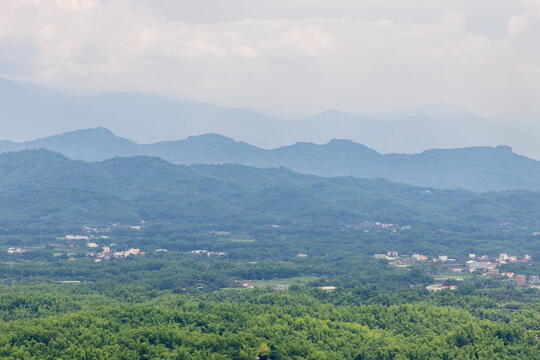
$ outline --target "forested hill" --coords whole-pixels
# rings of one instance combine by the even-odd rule
[[[540,191],[540,162],[514,153],[507,146],[429,150],[415,155],[395,154],[381,154],[363,145],[346,140],[333,140],[326,144],[300,143],[272,150],[261,149],[243,142],[236,142],[231,139],[215,134],[190,137],[184,140],[163,142],[148,144],[140,144],[116,136],[107,129],[99,128],[77,131],[24,143],[0,142],[0,152],[20,150],[30,148],[42,148],[61,153],[73,159],[80,159],[90,161],[99,161],[109,159],[115,156],[129,156],[142,155],[160,157],[175,164],[237,164],[261,167],[285,167],[301,173],[332,177],[339,176],[353,176],[363,178],[381,178],[417,186],[425,186],[443,189],[466,189],[474,191],[497,191],[518,189]]]
[[[175,165],[158,158],[142,157],[119,158],[93,163],[71,160],[61,155],[44,150],[27,150],[19,152],[0,154],[0,217],[3,224],[32,222],[41,223],[85,223],[89,221],[174,221],[180,223],[201,224],[224,223],[235,225],[307,224],[317,226],[354,224],[366,220],[391,222],[400,224],[421,223],[435,226],[452,224],[474,226],[504,222],[529,224],[538,222],[536,215],[540,210],[540,194],[532,192],[511,192],[478,194],[457,190],[431,190],[375,179],[369,180],[350,177],[326,178],[300,174],[281,168],[262,169],[237,165]]]

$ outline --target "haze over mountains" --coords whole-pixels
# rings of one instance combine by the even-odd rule
[[[528,133],[486,120],[450,106],[427,106],[368,117],[331,110],[302,119],[292,120],[274,118],[246,109],[232,109],[212,105],[180,102],[159,96],[118,92],[87,95],[64,93],[30,84],[0,78],[0,123],[5,139],[39,138],[24,142],[0,141],[0,153],[31,148],[42,148],[61,153],[71,158],[92,161],[137,155],[156,156],[176,164],[237,164],[261,167],[285,167],[298,172],[322,176],[353,176],[361,178],[381,178],[418,186],[479,191],[524,189],[540,191],[540,162],[518,154],[540,157],[540,141],[532,130]],[[108,129],[135,139],[182,139],[186,140],[140,143],[117,136]],[[64,134],[46,137],[51,131]]]
[[[303,119],[289,120],[267,116],[248,109],[233,109],[207,104],[181,102],[159,96],[119,92],[94,95],[82,95],[60,92],[33,85],[0,78],[0,123],[3,139],[26,140],[83,128],[106,127],[117,133],[142,142],[149,142],[164,139],[177,139],[209,133],[217,133],[265,148],[284,146],[299,141],[325,143],[334,138],[345,138],[364,144],[383,153],[414,153],[433,148],[509,145],[518,153],[540,159],[538,131],[526,131],[524,125],[519,129],[490,121],[449,106],[429,106],[370,116],[351,114],[335,110],[330,110]]]
[[[366,146],[347,140],[333,140],[323,145],[303,142],[271,150],[262,149],[244,142],[237,142],[221,135],[211,134],[190,137],[184,140],[159,142],[150,144],[140,144],[117,136],[105,128],[98,128],[76,131],[23,143],[7,142],[0,142],[0,153],[35,148],[42,148],[61,153],[73,159],[92,161],[100,161],[117,157],[124,157],[141,155],[159,157],[175,164],[239,164],[264,168],[271,167],[284,167],[302,173],[331,177],[340,176],[353,176],[361,178],[381,178],[418,186],[451,189],[461,188],[476,191],[494,191],[522,189],[540,191],[540,162],[517,154],[506,146],[429,150],[415,155],[397,154],[381,154]]]

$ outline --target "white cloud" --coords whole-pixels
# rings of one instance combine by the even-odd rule
[[[523,10],[521,14],[510,17],[507,27],[507,32],[509,36],[516,36],[522,34],[526,32],[531,32],[535,31],[534,27],[540,23],[540,0],[524,0],[522,3],[522,10]]]
[[[98,5],[98,0],[56,0],[56,6],[57,6],[61,9],[78,12],[79,11],[86,11],[91,9]]]
[[[540,16],[540,0],[523,0],[522,4],[523,6],[524,7],[532,10],[537,14],[535,15]]]
[[[327,31],[316,26],[293,26],[289,23],[285,23],[281,31],[271,35],[267,39],[260,42],[257,47],[262,51],[269,54],[273,57],[287,57],[291,56],[314,57],[327,55],[333,51],[333,36]]]
[[[160,0],[1,0],[0,5],[0,76],[14,76],[55,86],[101,89],[126,89],[160,93],[186,99],[232,105],[306,113],[332,107],[356,111],[365,111],[435,102],[452,102],[492,115],[517,117],[538,115],[540,49],[536,46],[540,14],[540,0],[429,0],[377,0],[362,1],[282,0],[201,0],[196,2]]]
[[[53,38],[58,35],[58,28],[53,24],[46,24],[40,29],[39,33],[42,37],[47,38]]]
[[[529,17],[525,15],[518,15],[510,18],[508,23],[507,30],[507,31],[510,36],[514,36],[518,35],[526,30],[526,29],[529,24]]]

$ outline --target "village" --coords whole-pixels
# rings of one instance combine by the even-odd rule
[[[70,247],[71,251],[63,252],[53,251],[52,255],[61,259],[64,254],[68,261],[77,261],[77,255],[81,255],[80,258],[86,257],[87,258],[94,258],[93,262],[98,263],[114,259],[124,259],[133,256],[141,256],[146,254],[141,249],[132,247],[125,250],[117,250],[113,248],[117,245],[115,244],[112,244],[103,246],[97,251],[92,251],[84,253],[84,255],[76,253],[71,245]],[[31,250],[21,248],[9,247],[6,253],[11,256],[25,254]],[[87,243],[86,246],[96,250],[100,247],[96,243]],[[168,251],[165,249],[159,249],[154,252]]]
[[[419,252],[404,254],[391,250],[384,253],[373,254],[374,258],[387,261],[391,265],[398,268],[404,268],[421,265],[426,265],[427,273],[434,276],[434,283],[424,287],[429,291],[434,292],[445,290],[457,290],[460,282],[477,275],[501,280],[520,286],[526,286],[540,289],[540,276],[532,275],[530,269],[525,276],[517,267],[502,266],[506,264],[532,264],[532,257],[527,254],[518,256],[513,254],[501,253],[497,256],[479,255],[472,253],[464,255],[460,258],[454,258],[444,254],[434,255],[426,255]],[[132,235],[141,234],[146,222],[142,221],[138,224],[122,224],[114,223],[104,226],[82,226],[79,231],[62,235],[47,244],[53,255],[60,260],[76,261],[78,259],[90,259],[95,263],[141,256],[145,255],[145,251],[156,253],[168,252],[167,249],[148,250],[142,251],[132,240]],[[287,290],[290,284],[306,284],[315,279],[282,279],[275,282],[266,282],[247,280],[237,280],[235,287],[249,289],[260,287],[265,287],[277,290]],[[360,229],[364,232],[378,232],[393,233],[412,230],[411,225],[402,225],[375,221],[371,222],[365,221],[355,226],[356,231]],[[217,257],[228,258],[228,254],[222,250],[214,249],[195,248],[195,250],[184,250],[186,253],[206,258]],[[7,248],[7,254],[11,256],[23,255],[39,248],[12,247]],[[300,261],[311,260],[311,256],[303,252],[296,252],[288,255]],[[211,235],[224,236],[231,236],[231,231],[211,231]],[[326,291],[333,291],[336,287],[329,286],[320,289]],[[250,264],[256,264],[256,261],[249,261]]]
[[[94,262],[98,263],[104,260],[119,259],[131,256],[140,256],[145,254],[141,249],[127,246],[127,250],[119,250],[117,244],[110,243],[111,237],[110,233],[114,227],[120,227],[119,223],[114,223],[109,226],[102,227],[86,226],[81,226],[81,233],[69,234],[57,237],[55,241],[48,242],[47,245],[53,248],[52,255],[61,258],[64,254],[69,261],[77,261],[77,256],[95,258]],[[8,255],[17,255],[24,254],[37,249],[37,248],[10,247],[6,250]],[[134,231],[138,231],[142,230],[142,225],[128,225],[124,228]],[[165,249],[159,249],[156,252],[168,251]],[[82,249],[87,249],[83,254]]]
[[[540,289],[540,277],[537,275],[525,275],[500,270],[501,265],[507,264],[532,263],[532,257],[526,253],[522,258],[515,255],[510,255],[506,253],[501,253],[496,257],[490,257],[486,255],[479,256],[473,253],[468,254],[467,260],[459,261],[446,255],[430,256],[417,253],[411,255],[401,254],[396,251],[389,251],[385,254],[374,254],[374,258],[387,260],[392,265],[398,267],[409,267],[415,265],[432,263],[437,264],[444,265],[443,269],[456,275],[465,274],[496,277],[514,281],[517,286],[527,286]],[[432,284],[425,288],[430,291],[451,290],[459,289],[457,285]],[[459,276],[453,276],[449,277],[435,277],[441,281],[451,279],[458,281],[463,281],[465,277]]]
[[[111,236],[102,234],[111,232],[111,227],[106,227],[98,228],[100,227],[83,226],[82,229],[85,235],[75,235],[71,234],[65,235],[64,239],[70,241],[79,241],[85,243],[89,249],[96,249],[100,248],[101,251],[92,251],[86,252],[86,257],[95,257],[94,262],[98,263],[104,260],[119,259],[131,256],[138,256],[146,254],[138,248],[131,247],[126,250],[119,250],[115,249],[116,245],[115,243],[107,244],[109,245],[100,246],[97,241],[102,242],[111,239]],[[143,228],[139,225],[132,225],[128,227],[132,230],[140,231]],[[112,227],[118,226],[118,224],[111,224]],[[75,244],[70,244],[69,247],[75,247]]]

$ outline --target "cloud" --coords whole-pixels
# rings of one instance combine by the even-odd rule
[[[290,24],[285,24],[285,29],[277,33],[277,35],[270,36],[266,39],[259,42],[257,46],[262,52],[268,54],[273,57],[279,57],[279,58],[292,56],[309,57],[313,57],[329,55],[334,49],[333,45],[334,39],[332,35],[327,31],[317,26],[290,26]]]
[[[56,0],[56,6],[60,8],[61,9],[78,12],[81,11],[86,11],[91,9],[97,6],[99,1],[95,0]]]
[[[516,118],[539,116],[540,49],[536,46],[540,14],[540,0],[452,0],[413,0],[406,2],[395,0],[337,1],[307,0],[201,0],[196,2],[163,0],[4,0],[0,4],[0,75],[17,77],[53,86],[88,89],[126,89],[164,94],[178,98],[236,106],[247,106],[265,110],[279,109],[289,113],[308,113],[330,107],[360,112],[436,102],[452,102],[488,115]]]
[[[519,34],[524,32],[529,24],[529,17],[525,15],[520,15],[516,16],[510,17],[507,28],[508,35],[513,36],[519,35]]]
[[[507,32],[509,36],[515,36],[526,33],[531,33],[534,31],[534,27],[539,25],[540,21],[540,0],[524,0],[522,3],[522,8],[523,10],[521,14],[513,16],[509,19],[507,27]]]
[[[540,16],[540,0],[523,0],[522,4],[523,6],[524,7],[533,10],[537,16]]]

